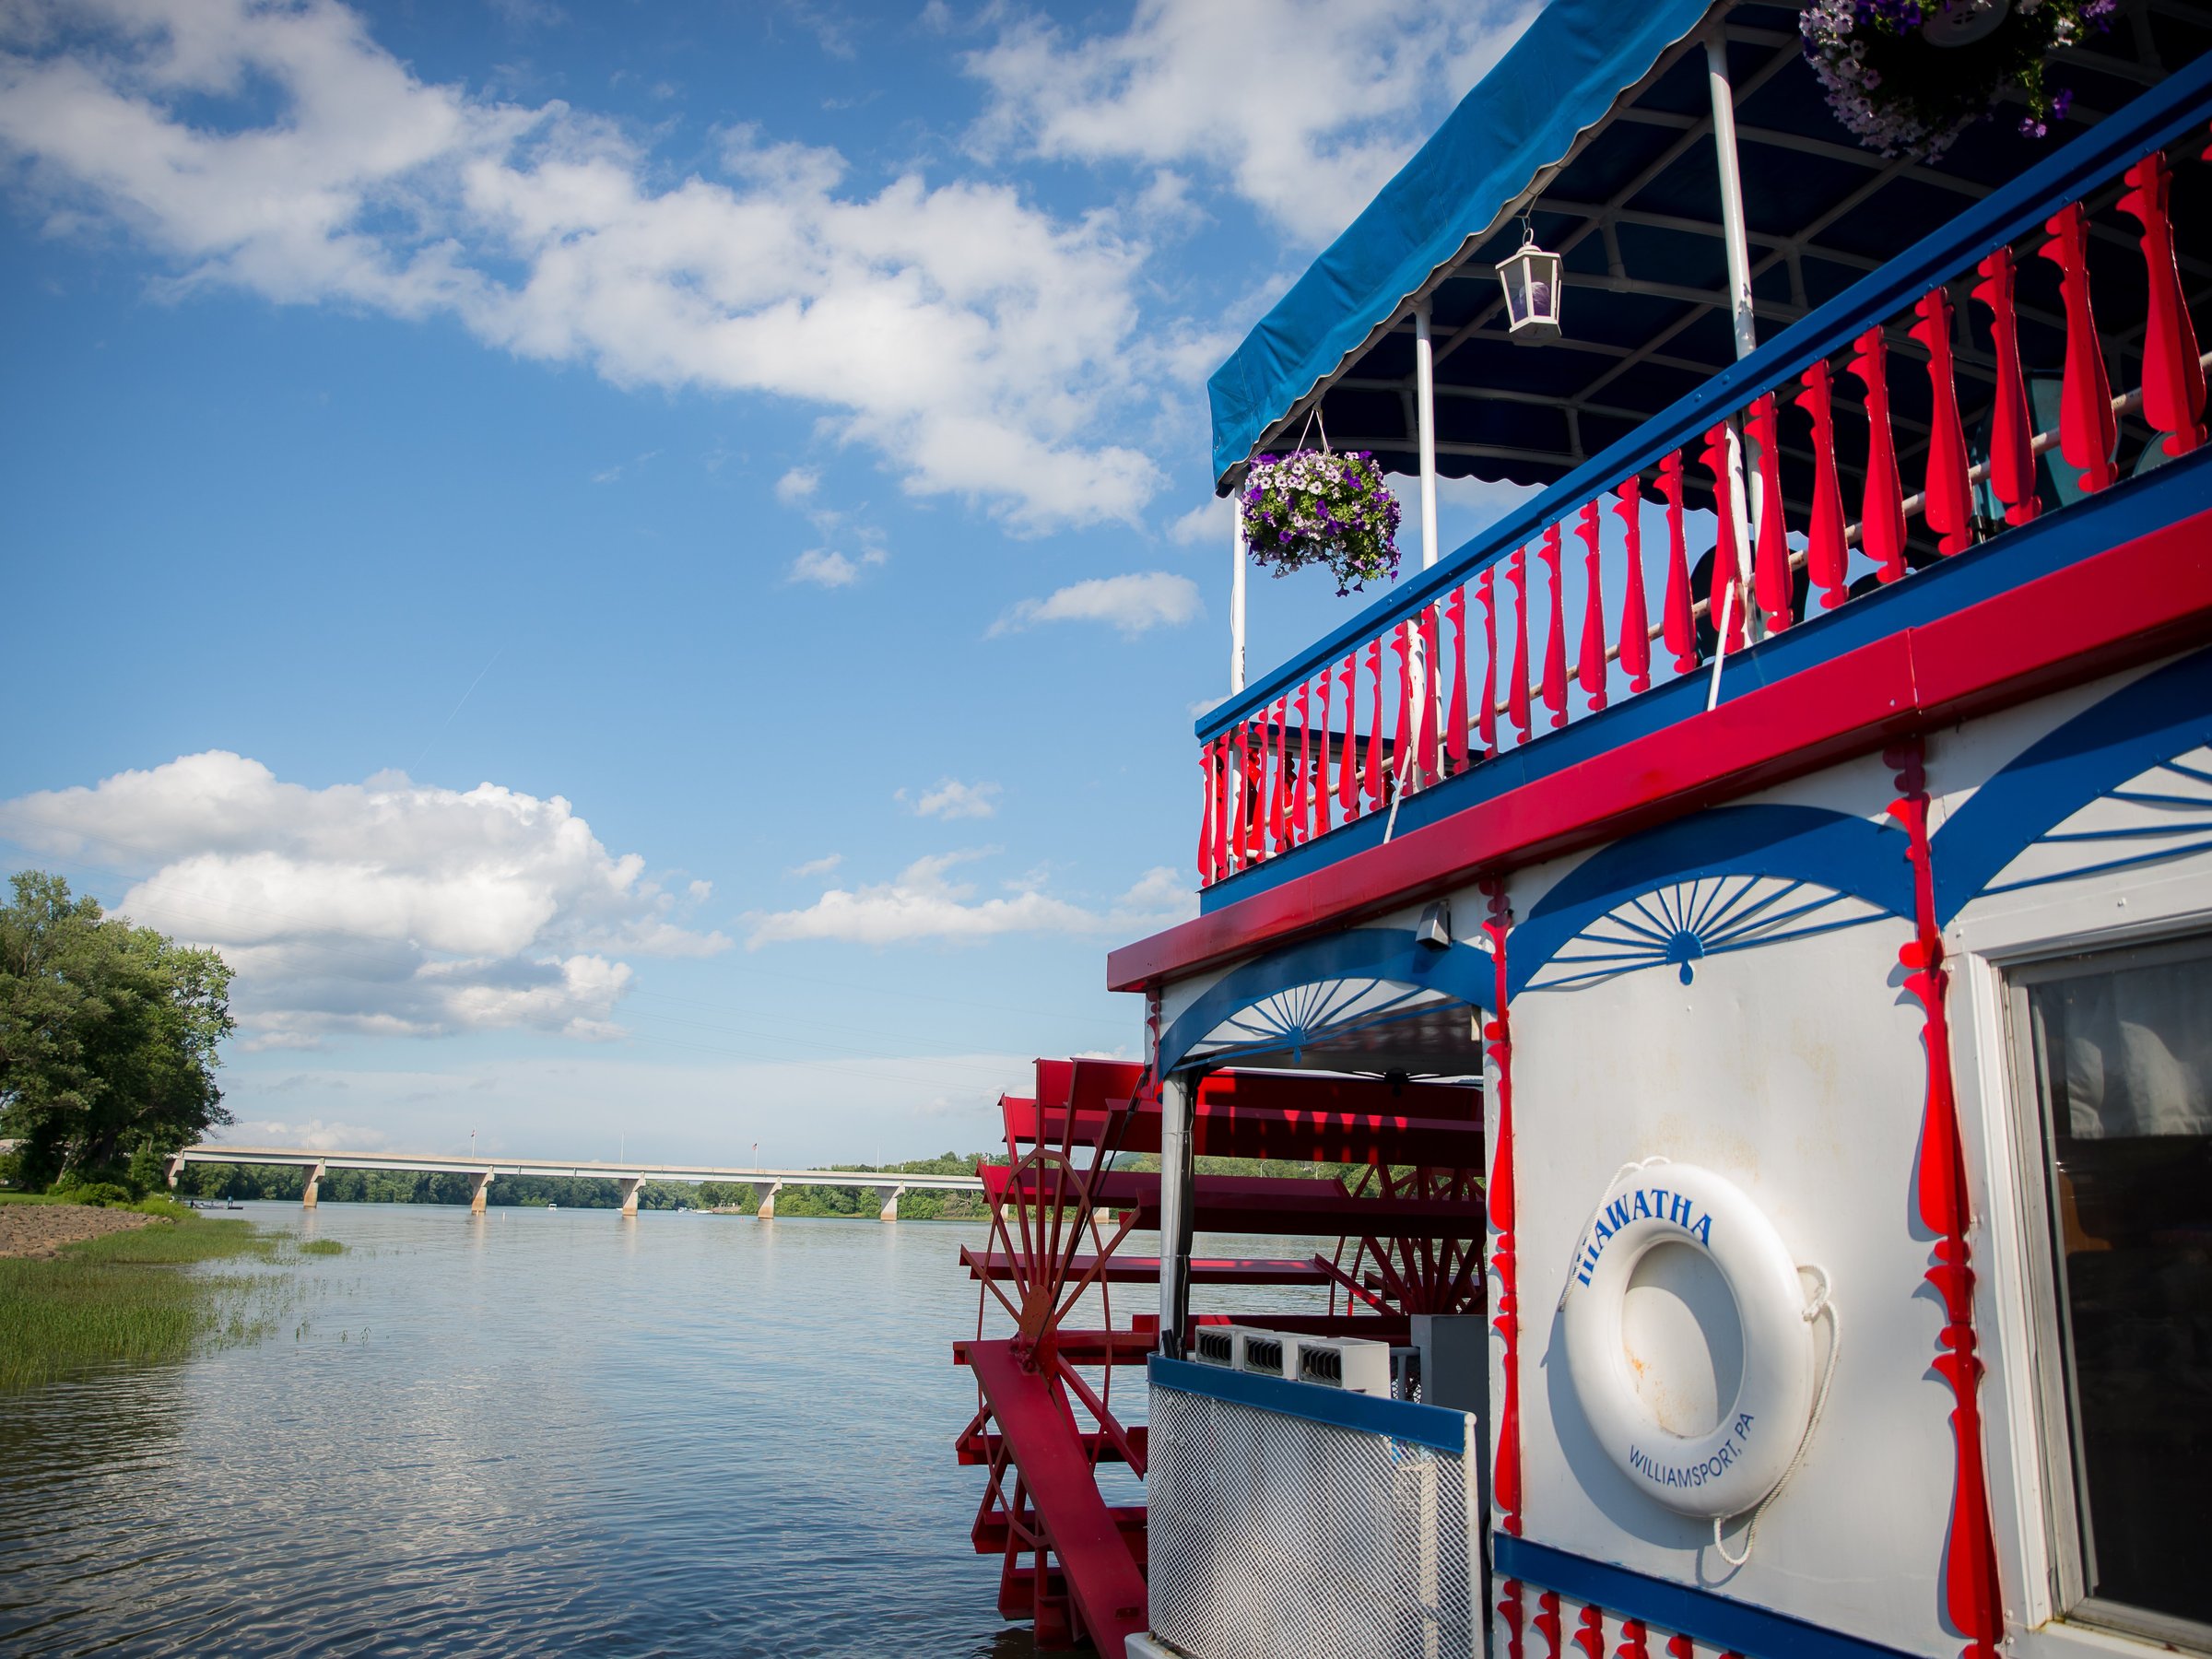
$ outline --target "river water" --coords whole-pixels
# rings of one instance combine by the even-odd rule
[[[977,1292],[956,1264],[959,1246],[984,1240],[982,1224],[900,1223],[494,1208],[485,1219],[433,1206],[248,1205],[250,1220],[345,1242],[347,1252],[265,1271],[298,1276],[297,1293],[267,1338],[167,1369],[107,1373],[0,1403],[0,1653],[281,1654],[1028,1655],[1029,1637],[995,1617],[996,1564],[967,1546],[983,1471],[956,1466],[951,1442],[975,1404],[969,1373],[950,1363],[950,1340],[974,1330]]]

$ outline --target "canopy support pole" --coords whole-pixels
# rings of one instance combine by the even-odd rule
[[[1232,561],[1230,600],[1230,688],[1231,695],[1243,691],[1246,684],[1246,594],[1248,556],[1245,526],[1241,510],[1241,488],[1231,493],[1232,523]]]
[[[1415,307],[1415,347],[1417,372],[1417,408],[1420,498],[1422,569],[1433,568],[1440,557],[1438,524],[1434,382],[1430,303],[1425,300]]]
[[[1717,27],[1705,41],[1718,171],[1736,357],[1740,359],[1750,355],[1757,346],[1733,99],[1724,29]]]
[[[1716,25],[1704,41],[1717,162],[1735,356],[1739,361],[1756,350],[1757,341],[1733,98],[1724,25]],[[1734,500],[1749,508],[1735,514],[1735,536],[1740,591],[1748,595],[1752,585],[1751,549],[1753,522],[1764,512],[1763,492],[1755,465],[1747,465],[1747,444],[1736,420],[1730,418],[1727,451]],[[1714,670],[1708,707],[1718,700],[1720,662],[1727,648],[1724,635],[1716,642]],[[1745,606],[1745,618],[1751,639],[1764,637],[1763,620],[1754,606]]]

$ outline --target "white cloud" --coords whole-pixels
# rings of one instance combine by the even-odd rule
[[[845,587],[858,581],[861,568],[842,554],[830,549],[815,548],[803,551],[794,561],[786,580],[793,582],[808,582],[829,588]]]
[[[37,853],[155,872],[135,880],[117,907],[135,919],[220,950],[239,974],[236,1001],[249,1047],[308,1044],[335,1032],[416,1035],[524,1027],[589,1039],[619,1034],[612,1018],[632,975],[624,955],[702,956],[726,947],[726,938],[686,924],[687,904],[647,877],[639,854],[611,854],[561,796],[542,799],[486,782],[465,792],[415,783],[399,772],[318,790],[279,781],[260,762],[216,750],[81,786],[0,802],[0,833]]]
[[[791,868],[787,873],[791,877],[803,878],[829,875],[840,866],[843,861],[842,853],[831,853],[823,856],[802,863]]]
[[[1155,571],[1087,580],[1061,589],[1044,598],[1021,601],[991,627],[992,637],[1044,622],[1086,621],[1109,623],[1129,638],[1159,626],[1185,624],[1202,613],[1199,590],[1192,579],[1177,574]]]
[[[1023,16],[1003,27],[995,44],[969,57],[968,69],[991,86],[995,102],[974,136],[985,153],[1016,143],[1042,157],[1088,162],[1118,161],[1164,171],[1195,166],[1211,172],[1296,235],[1318,243],[1338,233],[1450,109],[1511,44],[1539,6],[1531,0],[1480,0],[1473,6],[1439,8],[1423,0],[1141,0],[1126,30],[1070,40],[1053,23]],[[1180,181],[1154,180],[1147,195],[1179,200]]]
[[[995,782],[967,783],[947,777],[933,788],[920,793],[911,803],[917,816],[947,819],[985,818],[994,816],[1002,786]],[[909,801],[909,792],[901,788],[894,797],[903,803]]]
[[[836,151],[771,142],[749,127],[725,134],[719,174],[663,185],[653,156],[618,125],[557,101],[527,107],[421,80],[335,0],[277,6],[247,0],[18,0],[1,11],[0,139],[59,231],[91,222],[120,226],[171,264],[171,295],[228,286],[286,303],[335,303],[414,319],[451,315],[486,344],[545,362],[589,364],[613,383],[763,394],[825,409],[831,436],[877,449],[912,492],[971,497],[1022,531],[1136,517],[1159,481],[1156,465],[1135,448],[1099,437],[1103,418],[1131,394],[1143,349],[1132,285],[1144,255],[1103,214],[1066,221],[1027,205],[1012,186],[965,181],[932,186],[912,171],[872,191],[847,188]]]
[[[775,494],[779,501],[794,507],[811,499],[818,488],[820,477],[818,470],[806,467],[792,467],[780,477],[775,487]]]
[[[1216,497],[1179,516],[1169,528],[1169,538],[1178,546],[1217,546],[1227,550],[1231,545],[1231,519],[1234,509],[1230,499]]]
[[[790,582],[808,582],[827,588],[839,588],[852,585],[859,580],[865,570],[880,566],[887,562],[888,556],[880,547],[865,547],[856,559],[830,548],[813,548],[803,551],[793,562],[785,580]]]
[[[890,881],[850,889],[832,888],[806,908],[754,916],[747,948],[781,942],[828,940],[877,947],[930,942],[969,945],[1008,935],[1050,932],[1087,935],[1134,934],[1155,930],[1195,913],[1195,899],[1175,872],[1165,867],[1150,871],[1109,907],[1096,911],[1044,892],[1037,876],[1009,885],[1009,896],[978,899],[975,885],[949,878],[952,868],[987,855],[986,848],[918,858]]]
[[[301,1122],[274,1119],[240,1120],[218,1132],[212,1139],[236,1146],[284,1146],[323,1150],[369,1151],[382,1148],[388,1143],[385,1134],[368,1126],[316,1118]]]

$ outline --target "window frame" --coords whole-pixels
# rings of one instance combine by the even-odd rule
[[[2043,1490],[2047,1580],[2053,1618],[2068,1625],[2212,1654],[2212,1625],[2094,1596],[2088,1590],[2088,1562],[2094,1548],[2094,1523],[2086,1499],[2087,1473],[2072,1346],[2062,1312],[2068,1286],[2055,1223],[2061,1202],[2051,1103],[2041,1087],[2029,993],[2035,986],[2088,973],[2212,959],[2212,928],[2198,917],[2187,932],[2149,938],[2074,938],[2030,955],[1995,962],[2005,1034],[2004,1065],[2015,1146],[2015,1198],[2024,1246],[2023,1288],[2027,1293],[2034,1436]]]

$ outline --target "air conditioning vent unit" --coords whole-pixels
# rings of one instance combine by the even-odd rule
[[[1238,1370],[1280,1377],[1286,1375],[1286,1347],[1289,1356],[1296,1356],[1296,1343],[1286,1344],[1284,1339],[1253,1332],[1241,1333]]]
[[[1235,1368],[1237,1337],[1233,1327],[1199,1327],[1196,1334],[1192,1357],[1201,1362],[1227,1368]]]
[[[1388,1343],[1366,1338],[1310,1336],[1298,1339],[1295,1376],[1306,1382],[1384,1397],[1392,1395],[1391,1347]]]

